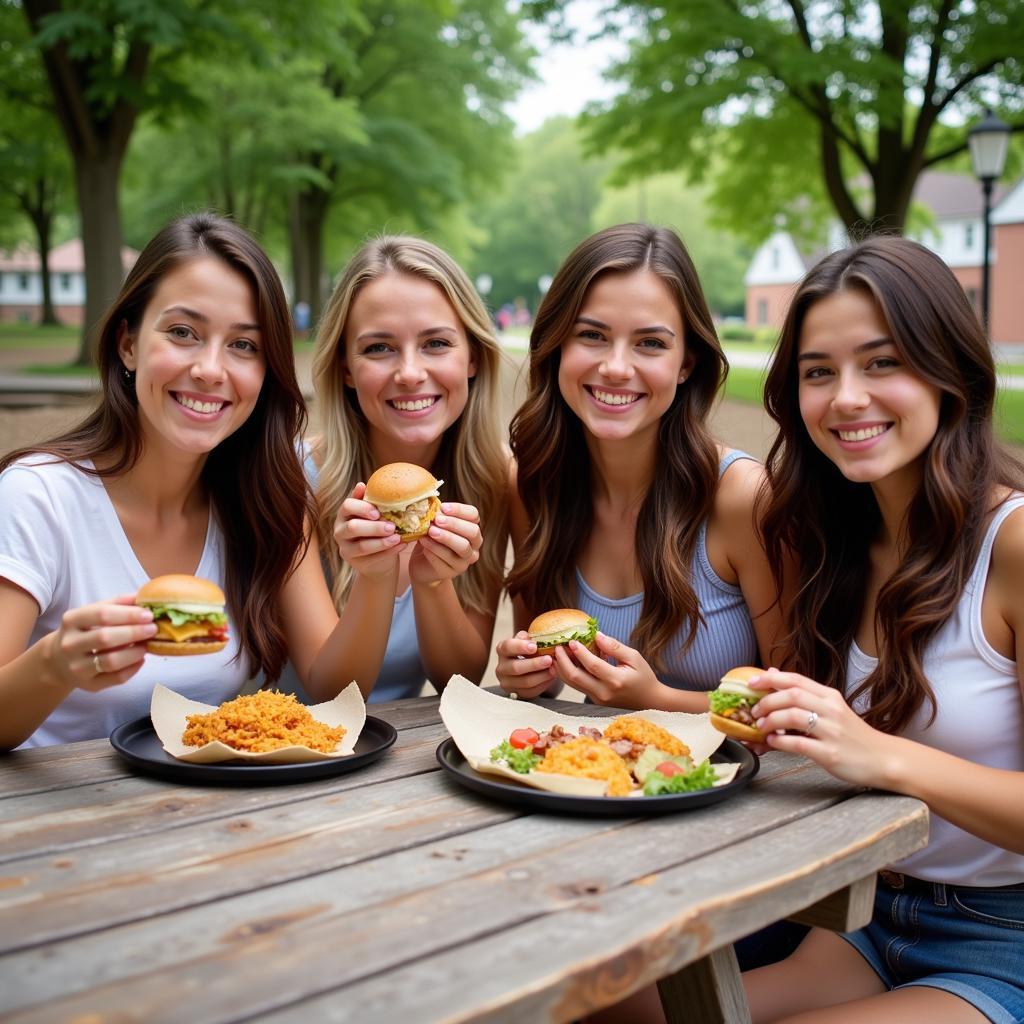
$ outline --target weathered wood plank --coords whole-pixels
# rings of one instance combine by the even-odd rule
[[[393,1020],[463,1022],[571,1021],[615,1002],[736,939],[813,902],[923,845],[927,839],[927,812],[923,804],[905,797],[864,795],[748,841],[730,845],[720,855],[586,898],[566,909],[480,939],[468,948],[462,945],[308,999],[257,1018],[263,1024],[316,1020],[328,1024]],[[759,876],[746,887],[732,880],[749,879],[750,864],[757,864]]]
[[[797,913],[790,916],[790,920],[813,927],[818,927],[836,931],[852,931],[865,926],[872,919],[877,876],[872,874],[835,893]]]
[[[750,1021],[750,1014],[736,956],[732,946],[727,945],[701,958],[658,981],[657,987],[668,1024],[739,1024]]]
[[[107,740],[95,740],[63,745],[0,753],[0,807],[5,799],[40,792],[56,791],[128,777],[133,770],[116,755]]]
[[[477,936],[524,923],[544,929],[546,913],[636,881],[638,875],[692,861],[711,864],[723,848],[785,817],[787,798],[784,782],[775,799],[746,797],[752,806],[742,817],[719,815],[716,829],[713,806],[685,815],[692,827],[680,828],[681,816],[630,823],[594,838],[585,834],[542,855],[517,859],[514,845],[509,851],[509,865],[437,886],[429,885],[429,858],[424,886],[400,899],[366,907],[361,913],[325,919],[318,904],[316,919],[285,935],[259,928],[256,938],[152,973],[81,993],[59,1007],[49,1005],[46,1012],[108,1012],[116,1002],[139,1008],[137,1019],[175,1019],[167,1004],[178,1002],[175,994],[194,986],[203,993],[204,1019],[229,1020],[300,997],[329,978],[338,984],[381,972],[444,947],[469,943]],[[806,780],[790,775],[790,819],[806,814],[809,802]],[[850,791],[840,785],[820,798],[819,808]],[[102,934],[82,938],[82,948],[104,943]],[[460,843],[471,850],[480,833],[463,836]],[[150,926],[157,937],[165,924],[155,920]],[[64,980],[60,974],[54,981],[59,992]],[[517,823],[528,830],[533,818]],[[337,884],[345,885],[345,872],[340,873]],[[376,865],[386,871],[387,860]]]
[[[552,816],[531,817],[529,828],[523,828],[522,819],[515,819],[309,877],[197,906],[190,909],[12,953],[0,958],[0,1014],[49,1000],[59,993],[69,994],[194,959],[202,959],[272,932],[286,935],[333,917],[339,922],[372,915],[372,906],[504,866],[511,858],[523,858],[622,827],[622,822],[611,819],[563,819]]]
[[[291,803],[319,795],[347,791],[380,782],[438,770],[434,750],[447,734],[441,724],[401,731],[396,745],[379,760],[352,773],[297,784],[256,787],[220,786],[182,786],[143,776],[52,793],[39,793],[0,802],[0,863],[26,857],[69,852],[77,848],[176,828],[183,825]]]
[[[482,800],[442,778],[439,772],[307,799],[181,827],[170,833],[158,833],[66,852],[52,858],[32,857],[8,862],[0,879],[0,951],[75,934],[84,926],[100,928],[253,889],[388,852],[388,844],[416,844],[447,835],[445,817],[451,815],[460,831],[517,816],[517,809]],[[851,789],[808,762],[800,762],[768,785],[754,784],[727,805],[731,814],[715,816],[715,806],[686,814],[691,831],[697,831],[709,813],[720,823],[714,839],[728,834],[736,839],[842,799]],[[28,929],[21,921],[25,907],[33,908]]]

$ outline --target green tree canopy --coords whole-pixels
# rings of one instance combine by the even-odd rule
[[[823,198],[849,229],[903,227],[915,183],[922,170],[951,158],[966,148],[966,127],[988,105],[997,108],[1019,130],[1024,130],[1024,21],[1019,0],[905,0],[855,4],[847,0],[633,0],[616,8],[635,30],[628,58],[612,71],[623,91],[589,119],[592,146],[597,150],[622,149],[627,155],[625,174],[639,176],[657,169],[685,168],[694,180],[709,178],[718,209],[730,212],[732,226],[763,238],[779,211],[799,222],[820,218]],[[541,1],[540,10],[559,5]]]

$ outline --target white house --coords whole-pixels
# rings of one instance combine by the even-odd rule
[[[12,252],[0,252],[0,322],[38,323],[41,318],[43,295],[40,259],[36,251],[27,246],[21,246]],[[58,319],[64,324],[80,326],[84,317],[85,297],[85,282],[83,249],[81,239],[73,239],[53,248],[50,253],[49,264],[52,300]],[[127,247],[122,247],[122,263],[126,272],[134,264],[139,252]]]

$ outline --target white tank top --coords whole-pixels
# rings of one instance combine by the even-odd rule
[[[923,669],[936,697],[936,718],[929,727],[930,704],[923,705],[902,734],[906,738],[986,766],[1024,772],[1024,703],[1016,663],[993,650],[982,630],[981,608],[995,537],[1009,513],[1024,506],[1024,496],[1014,496],[996,511],[986,532],[975,565],[952,616],[933,637],[924,654]],[[930,881],[977,886],[997,886],[1024,882],[1024,857],[978,838],[931,813],[929,845],[894,865],[895,870]],[[847,664],[847,694],[852,693],[878,662],[852,644]],[[854,705],[859,714],[866,710],[866,700]]]

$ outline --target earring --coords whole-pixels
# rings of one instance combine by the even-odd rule
[[[122,368],[122,380],[125,387],[130,390],[134,388],[135,384],[136,372],[125,367]]]

